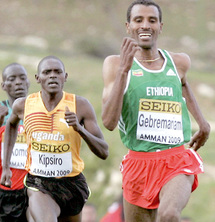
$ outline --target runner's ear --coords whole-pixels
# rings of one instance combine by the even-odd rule
[[[38,74],[35,74],[35,78],[37,83],[40,83],[39,76]]]
[[[128,22],[126,22],[126,28],[127,34],[130,34],[130,26]]]

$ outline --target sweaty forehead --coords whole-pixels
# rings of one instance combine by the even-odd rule
[[[27,74],[26,70],[21,66],[16,64],[14,65],[12,65],[8,67],[4,70],[3,75],[2,74],[3,80],[4,80],[9,77],[11,76],[18,75],[16,76],[21,75],[27,75]]]
[[[60,69],[64,71],[64,66],[60,60],[55,59],[51,58],[52,59],[47,59],[42,62],[39,67],[39,71],[42,72],[44,70],[55,70]]]
[[[155,17],[159,18],[159,12],[157,8],[158,7],[156,7],[152,5],[147,6],[139,4],[135,5],[134,5],[131,11],[131,21],[132,19],[132,18],[137,17]]]

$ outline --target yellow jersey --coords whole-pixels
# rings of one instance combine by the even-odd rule
[[[81,173],[84,168],[84,162],[80,157],[81,137],[72,127],[68,125],[64,118],[65,112],[65,108],[67,105],[72,112],[76,113],[76,95],[64,92],[61,100],[55,108],[51,111],[47,111],[41,97],[41,93],[37,92],[29,95],[26,99],[24,114],[24,123],[27,145],[28,143],[27,158],[26,169],[30,174],[45,177],[72,177]]]

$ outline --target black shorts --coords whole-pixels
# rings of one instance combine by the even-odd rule
[[[40,191],[51,196],[56,202],[59,206],[61,210],[61,216],[73,216],[79,214],[88,198],[89,194],[89,190],[84,176],[81,172],[80,174],[74,177],[53,178],[49,178],[31,175],[32,174],[27,174],[26,177],[25,186],[29,189]]]
[[[27,195],[26,188],[19,190],[6,190],[0,189],[0,222],[27,222],[26,216],[27,202]]]

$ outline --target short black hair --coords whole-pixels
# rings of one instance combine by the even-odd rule
[[[45,57],[39,62],[37,69],[39,75],[40,71],[41,65],[44,61],[51,59],[58,60],[62,65],[65,72],[65,67],[63,62],[57,57],[52,55],[50,55]]]
[[[23,68],[23,69],[26,73],[27,75],[27,73],[26,69],[20,64],[15,62],[13,63],[12,63],[8,65],[3,69],[2,74],[2,80],[5,81],[6,79],[6,73],[7,69],[14,66],[18,66],[22,68]]]
[[[136,1],[132,2],[128,8],[127,13],[127,22],[130,22],[131,12],[132,9],[134,5],[139,5],[137,4],[148,6],[154,6],[158,9],[159,15],[159,21],[162,22],[162,12],[160,6],[158,4],[151,0],[134,0]]]

